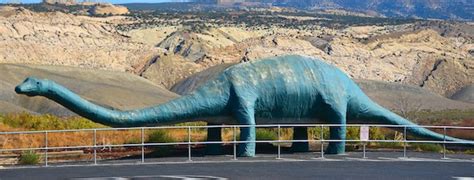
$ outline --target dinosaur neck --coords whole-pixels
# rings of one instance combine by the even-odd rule
[[[90,102],[82,98],[78,95],[64,87],[51,81],[48,85],[48,93],[44,96],[60,104],[79,115],[98,123],[115,127],[151,126],[165,124],[173,124],[196,119],[200,117],[206,117],[214,115],[225,107],[221,106],[214,105],[219,102],[214,99],[213,103],[203,102],[204,97],[199,92],[193,95],[185,96],[175,99],[163,104],[141,109],[124,111],[109,109]],[[203,111],[197,107],[208,107],[211,106],[217,106],[213,111]]]

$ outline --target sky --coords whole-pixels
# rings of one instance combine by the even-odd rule
[[[110,2],[115,4],[130,3],[142,2],[143,3],[152,3],[171,2],[185,2],[190,0],[91,0],[93,1],[106,2]],[[40,0],[0,0],[0,3],[16,2],[27,3],[38,3],[42,1]],[[83,1],[81,0],[76,0],[79,1]]]

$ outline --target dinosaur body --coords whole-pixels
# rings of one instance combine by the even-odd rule
[[[219,75],[206,83],[190,94],[170,101],[164,104],[138,110],[122,111],[111,110],[86,101],[67,89],[51,81],[30,78],[16,88],[17,93],[33,96],[39,95],[44,96],[57,102],[80,115],[99,123],[116,127],[145,126],[152,126],[201,120],[205,120],[213,124],[234,124],[251,125],[247,128],[241,128],[240,141],[250,141],[239,146],[239,156],[255,156],[255,146],[255,127],[250,126],[255,124],[302,123],[327,123],[344,125],[349,122],[406,125],[414,126],[406,130],[420,137],[441,140],[446,137],[423,128],[418,127],[413,123],[389,111],[370,100],[354,82],[344,73],[337,68],[322,61],[308,57],[298,56],[282,56],[251,62],[243,63],[229,67]],[[330,127],[330,139],[345,140],[346,132],[346,127]],[[330,142],[326,153],[340,154],[345,152],[344,142]],[[462,140],[450,137],[445,138],[450,141],[462,141]]]

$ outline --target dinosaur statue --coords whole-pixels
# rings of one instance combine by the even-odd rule
[[[346,129],[344,125],[348,122],[408,125],[407,131],[419,137],[440,140],[467,142],[466,140],[448,137],[442,135],[421,127],[380,106],[368,98],[356,84],[344,73],[337,68],[322,61],[309,57],[293,55],[289,56],[273,57],[254,62],[247,62],[235,65],[228,68],[215,78],[201,86],[192,93],[159,105],[142,109],[125,111],[113,110],[96,105],[80,97],[66,88],[49,80],[41,80],[30,77],[15,88],[16,93],[31,96],[43,96],[57,102],[76,113],[95,122],[115,127],[146,126],[153,126],[203,120],[213,124],[234,124],[249,125],[240,130],[240,140],[246,142],[239,144],[238,156],[255,156],[255,146],[256,130],[254,125],[259,124],[292,123],[321,123],[340,124],[340,127],[330,127],[330,140],[344,140],[346,136]],[[345,142],[330,142],[326,150],[327,154],[340,154],[345,153]]]
[[[225,70],[232,66],[238,63],[225,63],[210,67],[203,71],[193,74],[193,75],[181,80],[173,85],[170,89],[171,91],[180,95],[186,95],[191,93],[205,83],[221,74]],[[207,129],[207,141],[222,142],[222,128],[215,126],[215,127]],[[221,144],[213,143],[205,145],[205,153],[209,155],[220,155],[224,154],[224,150]],[[293,127],[293,140],[308,140],[308,127]],[[309,152],[309,142],[299,142],[292,142],[290,150],[293,152]],[[207,124],[212,126],[215,125],[222,125],[220,124]]]

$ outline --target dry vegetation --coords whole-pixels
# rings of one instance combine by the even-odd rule
[[[98,129],[96,135],[96,144],[101,147],[97,149],[99,159],[116,159],[140,154],[139,146],[142,142],[141,137],[141,129],[110,131],[104,126],[79,117],[58,117],[50,115],[34,115],[24,113],[20,114],[12,114],[0,115],[0,132],[23,131],[40,131],[39,133],[27,134],[20,134],[0,135],[0,149],[29,148],[40,148],[45,147],[45,134],[42,130],[94,129]],[[187,126],[202,126],[206,123],[200,122],[195,123],[186,123],[176,125],[176,129],[148,129],[144,131],[144,142],[149,143],[188,142],[188,133]],[[79,132],[48,132],[48,147],[60,147],[93,146],[94,130],[88,130]],[[43,151],[5,151],[0,154],[0,165],[11,164],[31,164],[44,163]],[[50,162],[81,161],[90,161],[92,158],[93,148],[75,148],[63,149],[49,150]],[[374,140],[403,140],[403,134],[390,129],[372,127],[370,130],[370,138]],[[154,147],[146,147],[145,152],[150,156],[158,157],[167,156],[174,152],[179,151],[179,146],[156,146]],[[278,140],[277,128],[257,128],[257,140]],[[410,144],[408,148],[417,151],[423,151],[442,152],[442,146],[435,144]],[[191,137],[193,142],[205,141],[207,135],[205,127],[191,130]],[[368,148],[376,148],[403,149],[403,143],[377,143],[373,142],[368,144]],[[470,139],[474,139],[474,137],[471,131],[456,130],[450,130],[446,132],[452,136]],[[359,140],[359,127],[348,127],[347,140]],[[308,139],[317,140],[321,139],[321,129],[317,127],[309,128]],[[224,128],[222,135],[223,143],[230,143],[234,137],[232,128]],[[281,140],[291,140],[293,132],[292,128],[281,128]],[[474,125],[472,120],[462,120],[453,125],[473,126]],[[360,143],[348,143],[348,151],[360,149]],[[137,147],[113,147],[110,145],[119,145],[121,144],[136,144]],[[329,139],[329,128],[324,128],[323,133],[324,139]],[[317,150],[320,146],[317,141],[310,143],[313,150]],[[282,143],[282,146],[289,147],[292,143]],[[453,121],[438,121],[438,123],[452,123]],[[239,129],[236,132],[236,138],[239,139]],[[201,145],[192,145],[195,147],[204,147]],[[465,153],[472,153],[469,150]],[[442,133],[442,129],[437,131]],[[409,135],[409,139],[414,138]]]
[[[0,131],[4,132],[19,131],[42,131],[34,134],[22,134],[0,135],[0,146],[2,149],[21,148],[37,148],[44,147],[45,143],[45,135],[44,130],[90,129],[90,130],[79,132],[48,132],[48,147],[56,147],[87,146],[93,145],[93,138],[94,134],[92,129],[99,129],[96,134],[97,140],[97,145],[132,144],[141,144],[141,129],[112,131],[108,130],[106,126],[101,125],[79,117],[58,117],[50,115],[33,115],[24,113],[22,114],[9,114],[0,116]],[[166,142],[183,142],[187,141],[187,126],[201,126],[206,124],[202,122],[195,123],[186,123],[176,125],[176,129],[148,129],[144,131],[145,142],[163,143]],[[400,133],[386,129],[372,128],[371,133],[371,138],[380,140],[395,139],[400,138]],[[257,139],[262,140],[273,140],[277,139],[277,132],[276,128],[269,128],[267,129],[259,129],[257,133]],[[205,128],[193,129],[191,133],[193,142],[202,141],[207,137]],[[474,139],[474,135],[470,131],[462,130],[448,130],[448,134],[454,136],[469,139]],[[435,124],[466,126],[474,126],[473,121],[464,119],[452,124],[453,121],[443,120],[437,121]],[[359,132],[359,128],[355,127],[348,127],[348,139],[358,139]],[[309,128],[309,139],[320,139],[321,128]],[[281,131],[281,139],[288,140],[292,139],[292,128],[283,128]],[[223,129],[223,141],[228,142],[233,140],[232,128]],[[324,128],[324,139],[328,139],[328,129]]]

